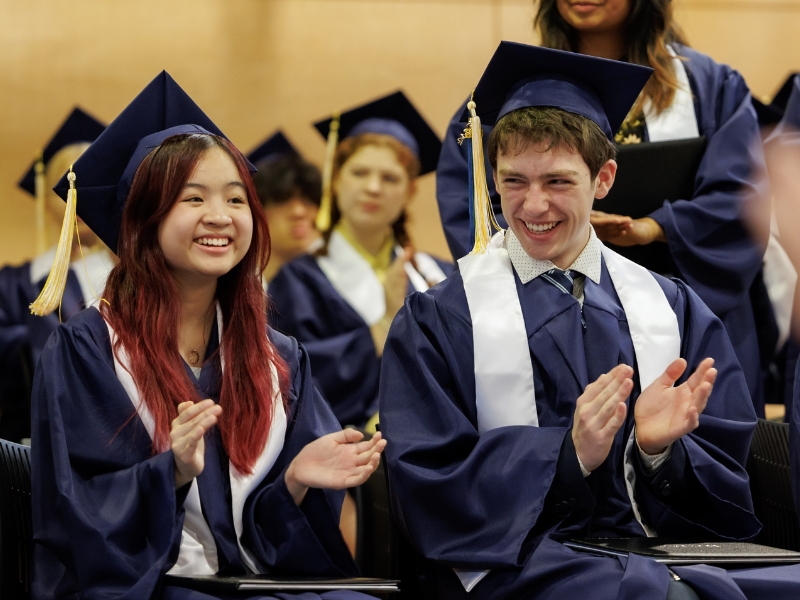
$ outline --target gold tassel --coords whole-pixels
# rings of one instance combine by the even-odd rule
[[[492,210],[486,177],[482,139],[482,131],[480,119],[477,115],[475,102],[471,99],[467,106],[470,113],[469,127],[470,131],[474,185],[473,212],[475,220],[475,242],[470,254],[485,254],[491,235],[491,228],[490,223],[497,227]]]
[[[35,164],[35,216],[36,238],[36,251],[37,255],[44,253],[48,248],[46,213],[46,185],[44,172],[45,168],[42,152],[39,151]]]
[[[73,237],[76,226],[76,201],[75,176],[71,165],[67,176],[70,184],[63,223],[53,266],[40,295],[29,307],[32,313],[41,316],[46,316],[60,306],[68,275],[72,250]]]
[[[330,126],[327,142],[325,159],[323,167],[323,186],[320,207],[315,222],[316,228],[321,232],[325,232],[331,227],[332,195],[332,187],[333,165],[338,142],[338,134],[340,122],[340,115],[337,111],[333,116]]]

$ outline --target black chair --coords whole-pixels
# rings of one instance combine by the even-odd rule
[[[30,599],[30,574],[33,537],[31,507],[31,481],[30,448],[0,439],[0,599]]]
[[[752,441],[747,465],[756,516],[762,523],[763,529],[755,541],[764,545],[786,549],[800,551],[800,527],[792,493],[789,446],[789,424],[780,423],[759,419]]]

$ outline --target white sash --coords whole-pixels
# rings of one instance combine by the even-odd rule
[[[666,46],[672,57],[676,76],[679,86],[669,107],[658,115],[649,98],[646,99],[643,107],[649,140],[653,142],[695,138],[699,137],[699,132],[690,83],[683,62],[671,47]]]
[[[504,245],[504,232],[494,235],[485,254],[465,256],[458,261],[472,321],[476,386],[476,403],[479,433],[483,433],[497,427],[517,425],[538,426],[532,368],[528,338],[510,259]],[[640,387],[644,389],[660,376],[671,362],[680,357],[680,337],[677,318],[658,283],[649,271],[603,246],[602,252],[605,263],[626,315],[637,362]],[[632,431],[626,445],[624,477],[628,494],[636,517],[648,535],[654,534],[643,521],[634,497],[635,475],[632,464],[635,437]],[[455,571],[466,590],[470,591],[489,571]]]
[[[318,265],[336,290],[370,327],[376,324],[385,316],[386,309],[384,288],[371,266],[347,240],[338,232],[334,230],[329,240],[327,256],[316,256]],[[415,270],[408,262],[404,267],[414,290],[424,291],[429,288],[427,281],[439,282],[446,277],[432,258],[422,253],[415,253],[415,259],[422,273]]]
[[[271,365],[272,383],[275,390],[272,422],[267,442],[250,475],[240,473],[229,464],[233,519],[240,555],[244,563],[254,572],[259,572],[257,565],[242,545],[243,525],[242,513],[247,497],[263,480],[276,461],[283,447],[287,424],[286,415],[281,400],[276,369]],[[195,575],[216,573],[218,569],[217,551],[213,536],[203,515],[196,479],[192,484],[184,505],[185,515],[179,558],[169,574],[186,574]],[[142,398],[131,374],[129,358],[124,348],[120,347],[119,353],[114,353],[114,364],[117,377],[131,401],[152,440],[154,433],[154,420]],[[223,327],[221,309],[217,303],[217,325],[221,344]],[[112,348],[116,340],[116,335],[110,324],[106,323],[109,330]],[[221,354],[221,366],[224,371],[224,360]],[[157,448],[161,452],[168,448]]]

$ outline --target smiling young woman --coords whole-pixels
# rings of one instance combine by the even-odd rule
[[[263,211],[252,209],[256,196],[250,173],[251,165],[165,72],[145,89],[74,166],[82,198],[78,211],[120,258],[108,280],[102,304],[84,311],[51,336],[36,373],[33,416],[34,599],[119,595],[147,598],[211,598],[164,582],[164,574],[191,575],[270,573],[337,576],[358,574],[337,525],[345,488],[363,483],[375,468],[385,444],[378,435],[363,443],[361,433],[342,430],[312,384],[307,354],[297,342],[268,328],[261,276],[269,256],[269,232]],[[345,598],[363,598],[360,594],[345,592]]]

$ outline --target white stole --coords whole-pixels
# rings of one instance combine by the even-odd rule
[[[671,47],[667,46],[668,50],[673,57],[673,62],[676,78],[679,86],[669,107],[668,107],[658,115],[649,98],[646,99],[643,107],[649,140],[651,142],[660,142],[674,140],[695,138],[699,137],[699,132],[690,83],[683,62]]]
[[[371,266],[347,240],[338,232],[334,230],[329,240],[327,256],[316,256],[318,265],[336,290],[370,327],[376,324],[385,316],[386,309],[384,288]],[[423,292],[429,288],[428,281],[439,282],[445,279],[445,275],[433,259],[425,254],[416,252],[415,259],[420,271],[415,270],[410,263],[405,263],[405,270],[414,289]],[[402,253],[402,249],[396,248],[395,253]]]
[[[478,431],[482,433],[498,427],[518,425],[539,427],[528,338],[511,262],[504,244],[504,232],[499,232],[492,238],[485,254],[465,256],[458,261],[472,321],[473,333]],[[601,251],[610,276],[625,312],[638,366],[639,386],[644,389],[663,373],[667,366],[680,356],[680,338],[677,318],[658,283],[649,271],[604,246]],[[635,474],[633,467],[634,435],[632,431],[626,445],[624,475],[628,494],[637,520],[649,536],[654,534],[643,521],[634,496]],[[471,590],[489,571],[463,571],[455,570],[467,592]]]
[[[240,556],[245,564],[254,572],[259,572],[257,564],[242,545],[243,525],[242,511],[247,497],[263,480],[276,461],[283,447],[287,424],[286,414],[281,399],[276,369],[271,364],[272,384],[276,391],[273,400],[273,417],[266,445],[255,465],[252,474],[241,474],[229,463],[233,520]],[[169,573],[191,575],[215,574],[218,570],[218,561],[216,544],[203,514],[196,480],[193,480],[187,497],[184,503],[185,515],[179,557]],[[140,394],[131,374],[129,358],[124,348],[120,347],[119,352],[114,354],[114,365],[117,377],[130,399],[151,438],[154,434],[154,420]],[[221,344],[223,327],[221,308],[218,303],[216,307],[219,338]],[[112,347],[116,341],[116,334],[107,321]],[[224,358],[221,353],[221,364],[224,371]],[[159,453],[169,448],[158,448]]]

